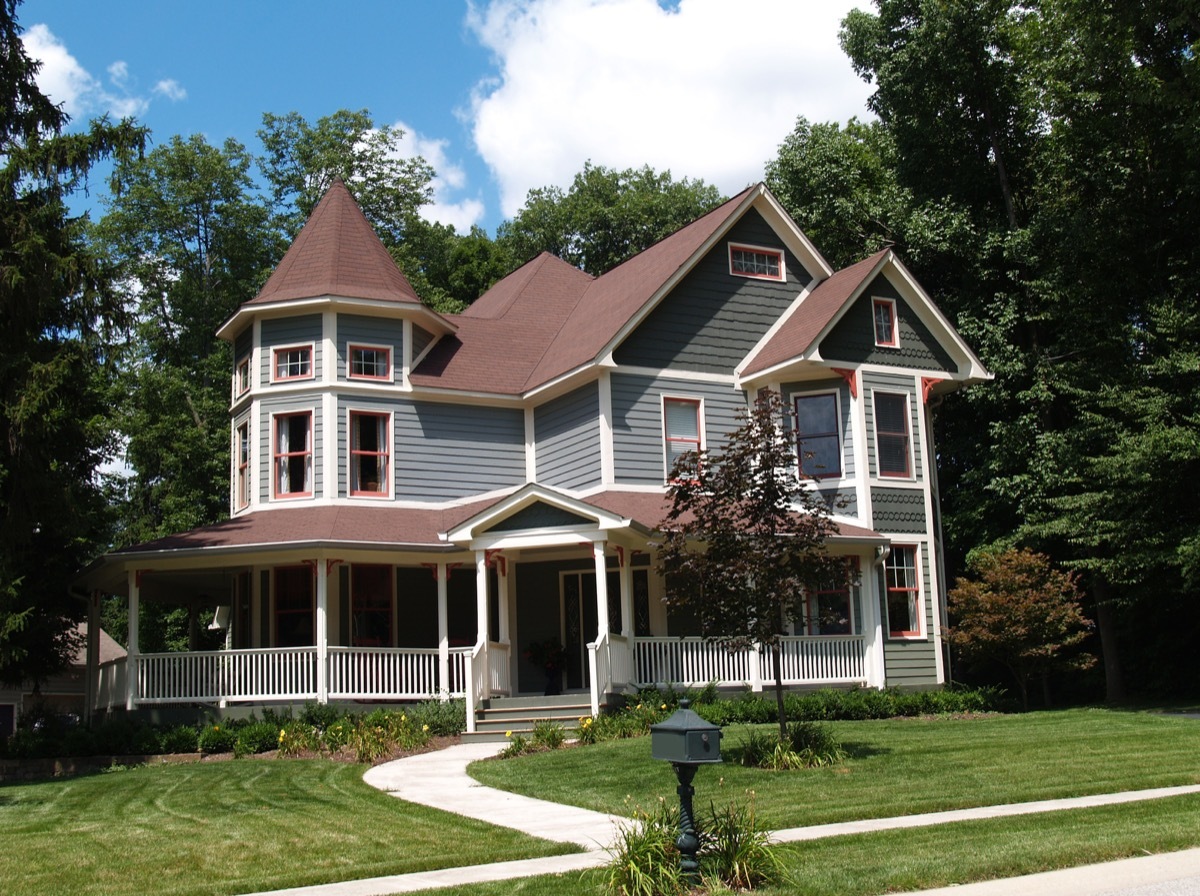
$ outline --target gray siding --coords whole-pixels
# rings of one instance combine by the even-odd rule
[[[921,481],[924,474],[924,460],[919,439],[919,416],[921,412],[921,398],[913,375],[863,372],[861,396],[864,400],[867,440],[868,467],[870,476],[878,476],[874,416],[873,390],[907,395],[908,400],[909,422],[909,435],[912,451],[914,479]]]
[[[412,350],[414,358],[419,357],[424,350],[434,340],[434,335],[428,331],[414,324],[412,328]]]
[[[729,270],[728,243],[732,242],[783,250],[782,240],[757,212],[751,209],[726,238],[717,244],[613,353],[618,364],[664,369],[673,368],[693,371],[731,373],[798,295],[809,278],[797,259],[785,251],[786,283],[732,275]]]
[[[930,550],[928,545],[922,544],[919,549],[921,557],[921,581],[923,593],[925,614],[925,638],[909,640],[892,639],[887,636],[886,602],[880,609],[884,623],[884,652],[886,684],[891,687],[921,687],[937,685],[936,643],[933,637],[934,609],[930,588]]]
[[[591,383],[534,409],[534,423],[538,482],[557,487],[575,489],[597,484],[601,481],[601,465],[598,384]]]
[[[842,488],[834,489],[818,488],[818,493],[828,508],[830,513],[841,516],[854,518],[858,517],[857,491],[855,486],[851,483]]]
[[[270,383],[274,347],[307,343],[313,343],[313,359],[314,377],[319,380],[322,375],[323,354],[322,317],[319,313],[297,317],[263,320],[261,327],[261,335],[263,350],[260,354],[260,383]]]
[[[525,481],[524,422],[523,412],[518,409],[478,407],[427,402],[397,402],[392,405],[395,452],[396,485],[395,496],[402,500],[446,500],[518,485]]]
[[[271,500],[273,489],[273,441],[272,414],[312,412],[313,426],[313,454],[312,471],[314,496],[319,497],[323,494],[323,457],[325,445],[324,424],[319,396],[306,399],[290,396],[286,398],[264,399],[261,403],[257,428],[258,432],[257,439],[259,458],[256,480],[253,485],[261,501]]]
[[[842,444],[842,478],[853,478],[856,472],[851,416],[851,397],[848,384],[840,377],[830,379],[797,383],[786,383],[781,386],[783,396],[789,408],[794,411],[796,398],[805,394],[837,392]],[[791,422],[790,417],[788,423],[790,429]]]
[[[253,326],[247,326],[238,333],[233,342],[233,349],[235,361],[249,355],[253,347]]]
[[[891,284],[884,276],[878,276],[820,344],[821,356],[830,361],[841,361],[853,364],[866,363],[913,369],[953,372],[957,368],[950,357]],[[899,337],[899,348],[887,348],[875,346],[872,298],[889,298],[895,300]]]
[[[925,534],[927,530],[925,511],[925,495],[922,489],[903,489],[871,488],[873,527],[880,532],[914,534]]]
[[[720,450],[728,434],[738,427],[737,411],[746,407],[746,394],[729,385],[680,380],[615,372],[611,375],[612,415],[615,477],[619,484],[639,484],[662,485],[666,478],[666,469],[662,411],[662,396],[701,398],[704,403],[705,444],[709,449]]]
[[[350,343],[389,347],[391,351],[392,372],[393,378],[403,365],[403,321],[342,314],[337,317],[337,331],[335,342],[337,357],[337,370],[336,375],[339,380],[348,380],[348,358],[347,347]]]
[[[521,510],[486,530],[490,532],[513,531],[561,526],[594,525],[595,521],[542,502],[537,502]]]

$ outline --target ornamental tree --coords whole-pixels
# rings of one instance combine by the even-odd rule
[[[796,427],[785,427],[786,406],[777,392],[762,392],[752,410],[741,415],[741,425],[729,435],[720,453],[687,452],[675,463],[668,491],[671,507],[660,528],[665,534],[659,549],[658,572],[665,577],[666,606],[694,611],[703,637],[736,651],[760,644],[771,652],[781,738],[786,737],[786,718],[783,698],[781,644],[789,620],[799,616],[804,589],[828,585],[848,576],[848,566],[827,553],[825,539],[837,531],[824,500],[802,480],[792,437]]]
[[[944,637],[967,661],[992,660],[1008,668],[1019,687],[1023,708],[1028,709],[1028,683],[1039,675],[1044,681],[1051,671],[1070,668],[1083,669],[1094,665],[1095,657],[1074,649],[1089,635],[1093,625],[1080,608],[1081,594],[1074,575],[1054,568],[1046,556],[1029,550],[1011,548],[1003,551],[977,554],[968,563],[975,578],[959,580],[949,594],[949,611],[956,624],[944,630]]]

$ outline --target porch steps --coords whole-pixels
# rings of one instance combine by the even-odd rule
[[[463,741],[486,742],[503,742],[509,739],[508,732],[527,736],[532,733],[535,723],[546,720],[553,720],[569,730],[576,728],[579,718],[591,715],[590,698],[586,692],[551,696],[503,697],[483,701],[481,708],[476,711],[476,732],[463,735]]]

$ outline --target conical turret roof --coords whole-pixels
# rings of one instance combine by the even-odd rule
[[[245,304],[252,305],[329,296],[388,301],[420,305],[420,300],[411,284],[397,266],[343,182],[339,178],[328,189],[259,294]]]

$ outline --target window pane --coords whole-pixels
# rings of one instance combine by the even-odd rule
[[[877,455],[879,475],[906,476],[910,475],[909,458],[909,437],[906,400],[902,394],[876,393],[874,397]]]
[[[895,332],[894,305],[889,301],[877,301],[874,305],[875,337],[876,344],[891,345],[896,344]]]
[[[387,415],[352,413],[350,418],[351,430],[350,463],[350,491],[361,493],[387,494],[388,449],[387,444]]]
[[[666,459],[668,476],[679,457],[689,451],[698,451],[700,447],[700,405],[698,401],[666,399],[664,403],[664,409],[666,436]]]
[[[916,563],[916,549],[911,546],[893,546],[885,566],[889,631],[894,634],[914,634],[920,632],[919,603]]]
[[[798,448],[801,470],[805,475],[817,477],[837,476],[841,474],[841,451],[838,432],[836,396],[832,394],[796,397],[797,426],[799,434]]]

